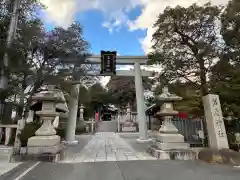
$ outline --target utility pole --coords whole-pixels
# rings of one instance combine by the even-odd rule
[[[13,6],[13,10],[11,13],[11,20],[10,22],[8,34],[6,42],[6,51],[3,58],[3,64],[1,69],[0,72],[1,77],[0,78],[0,91],[5,91],[8,87],[8,83],[9,65],[9,61],[8,50],[11,46],[15,36],[17,27],[18,20],[19,14],[20,0],[10,0],[8,1],[12,1]],[[4,104],[5,100],[6,97],[1,97],[0,108],[1,111],[3,111]],[[6,2],[8,0],[4,1]]]

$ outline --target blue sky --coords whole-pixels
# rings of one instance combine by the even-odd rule
[[[99,54],[101,50],[110,50],[117,51],[121,55],[145,55],[140,42],[140,39],[146,36],[146,29],[140,29],[132,31],[126,26],[122,26],[117,28],[112,31],[102,25],[105,19],[104,14],[99,10],[89,10],[85,12],[80,12],[75,15],[75,20],[81,23],[83,27],[84,37],[91,45],[91,50],[93,54]],[[141,11],[141,7],[136,7],[130,11],[126,14],[130,20],[134,20],[140,15]],[[45,28],[50,31],[54,26],[54,23],[45,23]]]
[[[50,30],[55,26],[60,26],[66,29],[72,22],[77,21],[83,25],[84,38],[91,44],[91,52],[94,54],[99,54],[101,50],[111,50],[116,51],[121,55],[128,55],[132,56],[137,55],[145,55],[151,51],[152,42],[151,44],[152,35],[154,32],[153,25],[156,21],[159,14],[162,13],[167,6],[173,7],[177,5],[186,7],[197,1],[200,5],[209,1],[209,0],[39,0],[47,7],[41,14],[42,19],[44,20],[46,29]],[[211,0],[213,4],[226,4],[229,0]],[[121,67],[121,69],[128,69],[132,67]],[[104,82],[108,82],[107,78]],[[146,68],[150,70],[150,67]]]
[[[78,21],[84,26],[84,37],[91,45],[92,53],[99,54],[101,50],[116,50],[121,55],[143,55],[149,53],[152,45],[151,40],[154,32],[153,25],[156,20],[158,15],[163,12],[166,7],[169,6],[173,7],[178,5],[187,7],[193,3],[203,4],[209,1],[209,0],[40,0],[47,8],[41,15],[46,24],[46,28],[50,29],[56,25],[64,27],[68,27],[73,21]],[[210,0],[214,4],[226,4],[229,0]]]
[[[80,12],[77,16],[77,20],[83,25],[84,29],[84,36],[88,42],[90,42],[93,53],[95,53],[99,54],[101,50],[115,50],[121,55],[143,55],[143,50],[141,49],[141,45],[139,41],[141,37],[145,36],[146,32],[146,30],[139,30],[132,32],[125,26],[121,27],[117,30],[113,30],[111,33],[106,27],[103,27],[102,23],[104,20],[103,14],[99,11],[93,10],[91,11],[86,12],[82,16]],[[139,15],[139,13],[136,9],[134,12],[130,13],[130,17],[135,17]]]

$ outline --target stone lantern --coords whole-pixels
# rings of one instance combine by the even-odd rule
[[[124,122],[122,124],[122,131],[125,132],[135,132],[136,130],[135,123],[133,121],[131,109],[130,105],[129,103],[127,107],[126,116],[124,118]]]
[[[64,101],[61,97],[57,96],[55,90],[54,91],[55,86],[48,86],[48,91],[45,93],[38,96],[33,96],[32,99],[38,101],[42,102],[42,109],[41,111],[37,111],[36,114],[40,116],[40,117],[43,122],[41,127],[35,132],[35,136],[32,137],[28,139],[27,148],[27,154],[41,155],[44,154],[53,154],[55,155],[59,153],[63,149],[63,145],[60,143],[61,139],[60,136],[56,135],[56,131],[53,126],[52,123],[56,116],[59,116],[59,113],[56,112],[56,104],[64,102]]]
[[[168,88],[169,87],[164,87],[162,90],[162,94],[161,94],[157,97],[159,101],[162,101],[163,103],[161,107],[159,112],[157,112],[156,117],[159,119],[163,119],[163,122],[160,128],[158,133],[156,135],[156,142],[148,148],[148,152],[154,156],[160,159],[174,159],[185,160],[194,159],[196,158],[196,154],[190,150],[190,148],[189,144],[184,142],[184,136],[179,133],[178,130],[172,122],[172,118],[179,113],[177,112],[179,111],[174,110],[173,105],[174,102],[182,100],[182,97],[180,97],[174,94],[169,93]]]
[[[84,115],[83,117],[84,112],[84,108],[85,108],[81,103],[81,106],[79,108],[80,116],[79,117],[79,121],[84,121]]]
[[[81,103],[81,106],[79,108],[79,115],[78,120],[76,126],[76,128],[80,128],[78,127],[83,128],[85,127],[84,114],[84,108],[85,108]]]

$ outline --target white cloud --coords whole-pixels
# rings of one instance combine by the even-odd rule
[[[74,16],[77,11],[76,6],[77,6],[77,2],[74,0],[67,0],[69,1],[61,0],[40,0],[47,8],[46,10],[47,16],[46,20],[51,22],[51,21],[63,27],[65,27],[69,26],[74,18]]]
[[[133,69],[133,65],[117,65],[117,70],[128,70]]]
[[[108,28],[110,33],[115,29],[117,30],[122,26],[124,22],[128,21],[128,18],[122,10],[117,10],[109,14],[110,16],[106,19],[106,23],[105,21],[104,24],[108,24],[107,28]]]
[[[105,16],[105,21],[102,25],[107,28],[108,28],[110,32],[117,30],[123,25],[129,26],[129,30],[133,31],[137,29],[143,29],[147,30],[147,36],[139,40],[145,53],[149,52],[151,45],[151,41],[154,30],[152,27],[158,15],[164,10],[166,6],[173,6],[180,5],[185,7],[190,5],[196,2],[202,4],[207,2],[210,0],[39,0],[48,7],[46,11],[47,15],[47,19],[63,27],[66,27],[70,25],[74,19],[76,13],[85,11],[93,9],[99,10],[103,12]],[[142,8],[141,14],[134,21],[130,21],[127,15],[129,11],[137,6],[141,6]],[[213,4],[226,4],[229,0],[211,0]]]
[[[161,71],[161,70],[160,66],[156,65],[152,66],[141,66],[141,70],[142,69],[146,71],[159,72]],[[133,65],[118,65],[117,68],[117,70],[130,70],[134,69]],[[106,85],[109,81],[111,77],[109,76],[102,76],[100,79],[100,83],[105,87]]]
[[[105,22],[101,25],[104,27],[108,29],[110,34],[113,32],[113,28],[111,24],[109,22]]]
[[[161,66],[159,65],[148,65],[147,66],[143,66],[140,68],[147,71],[156,72],[161,72],[162,70]]]
[[[137,5],[138,5],[139,0],[120,0],[122,1],[114,0],[40,0],[40,2],[44,4],[47,8],[46,11],[47,15],[46,19],[47,21],[51,21],[60,26],[65,27],[69,26],[73,21],[76,14],[76,13],[94,9],[102,11],[104,13],[106,22],[103,23],[103,26],[111,30],[112,31],[113,29],[121,27],[128,19],[126,13]]]
[[[205,3],[209,1],[210,0],[180,0],[182,1],[176,0],[167,0],[169,1],[163,0],[141,0],[144,5],[141,14],[137,19],[130,23],[129,22],[129,26],[130,30],[142,29],[146,29],[147,31],[147,36],[144,38],[139,40],[145,53],[147,53],[152,50],[151,49],[152,44],[151,42],[152,38],[152,34],[154,33],[153,25],[156,20],[159,13],[163,12],[166,7],[169,6],[175,7],[173,6],[180,5],[186,7],[194,3],[204,4]],[[212,0],[211,2],[214,4],[225,4],[229,1],[227,0]]]

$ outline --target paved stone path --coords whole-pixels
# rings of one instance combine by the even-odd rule
[[[98,126],[96,130],[98,132],[116,132],[117,130],[117,121],[100,121],[99,123],[98,121]]]
[[[87,180],[240,180],[240,169],[223,166],[215,166],[199,162],[187,161],[165,161],[147,160],[145,161],[118,161],[114,162],[76,163],[67,163],[63,164],[55,163],[40,163],[33,169],[19,180]],[[0,176],[0,180],[17,180],[13,177],[1,179]]]
[[[156,160],[156,158],[152,157],[146,153],[142,152],[137,152],[128,144],[114,132],[99,132],[94,135],[92,139],[84,148],[80,153],[76,153],[75,155],[70,158],[65,159],[62,163],[68,163],[87,162],[108,161],[117,161],[138,160]]]
[[[22,163],[15,163],[1,162],[0,165],[0,175],[1,175],[13,169],[21,164]]]
[[[9,154],[11,150],[11,148],[3,146],[0,146],[0,175],[1,175],[11,170],[21,164],[22,163],[11,163],[7,162],[10,160],[8,160]]]
[[[79,141],[79,145],[69,146],[68,150],[70,153],[69,160],[62,163],[29,162],[23,163],[19,166],[1,176],[0,175],[0,180],[41,180],[45,179],[50,180],[80,180],[153,180],[222,180],[239,180],[240,174],[240,169],[226,166],[212,165],[201,162],[187,161],[175,161],[153,160],[147,160],[141,161],[141,159],[154,159],[146,154],[138,152],[143,151],[144,147],[134,147],[142,144],[136,143],[134,146],[133,140],[134,141],[136,134],[131,134],[131,138],[129,134],[116,134],[112,132],[101,132],[94,135],[85,135],[75,136]],[[101,162],[96,162],[92,163],[92,161],[103,161]]]

